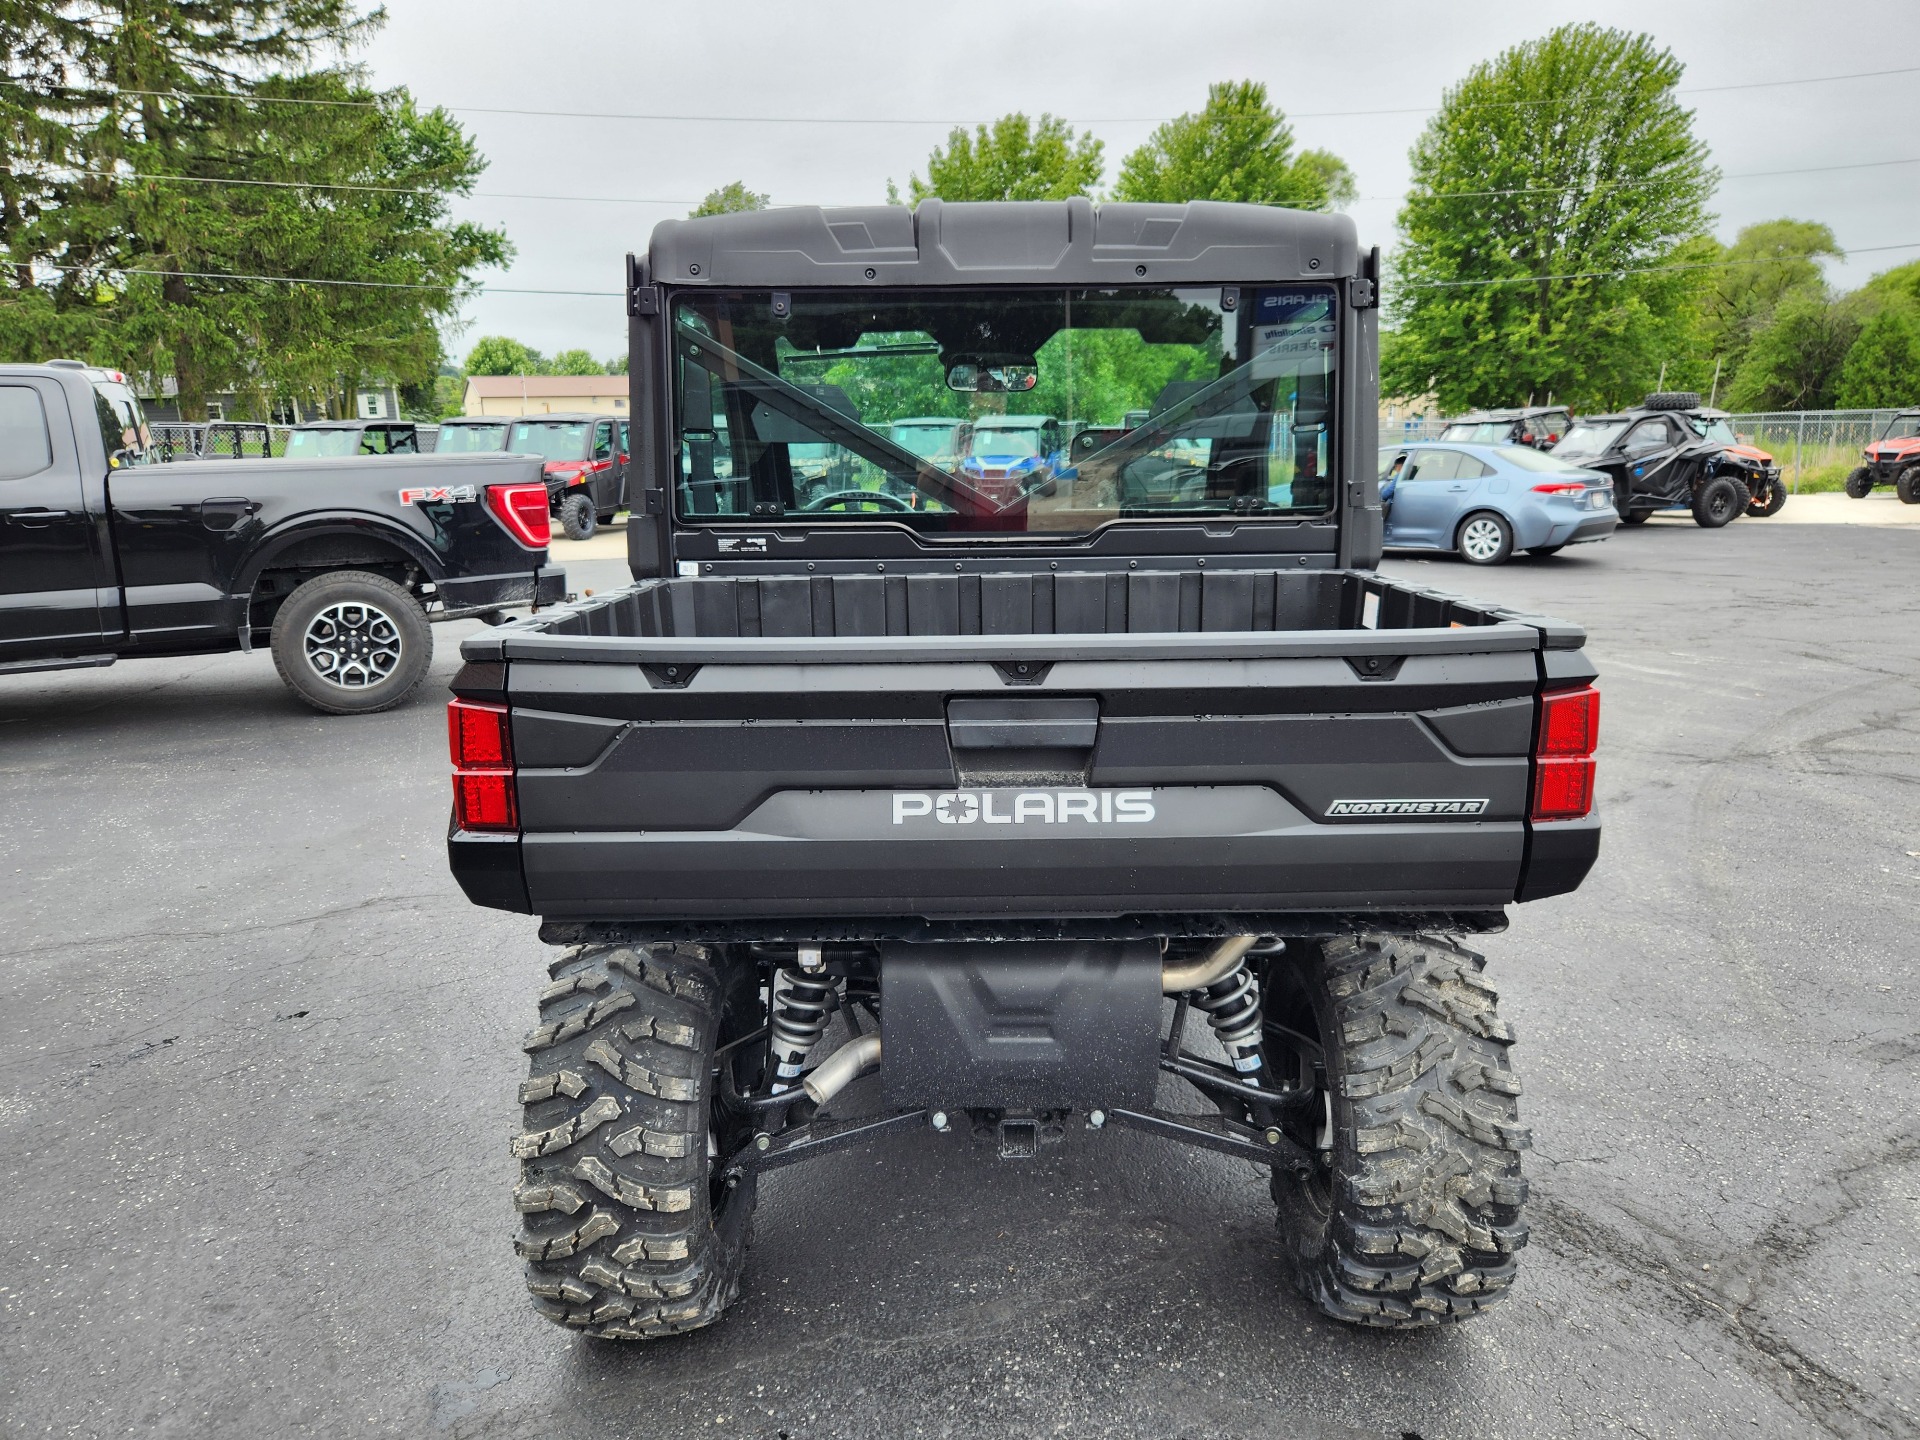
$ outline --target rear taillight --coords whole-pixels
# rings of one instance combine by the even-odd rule
[[[518,831],[518,820],[509,709],[501,705],[456,699],[449,704],[448,721],[450,757],[455,770],[453,777],[455,826],[470,831]]]
[[[1566,481],[1564,482],[1544,482],[1531,487],[1535,493],[1568,495],[1582,493],[1587,487],[1584,481]]]
[[[503,485],[486,487],[486,506],[520,543],[534,549],[546,549],[550,542],[549,499],[545,485]]]
[[[1590,685],[1574,689],[1548,693],[1542,698],[1535,747],[1535,781],[1531,817],[1534,821],[1577,819],[1589,814],[1593,809],[1600,696]]]

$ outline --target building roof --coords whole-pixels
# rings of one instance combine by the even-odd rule
[[[584,396],[627,396],[629,389],[629,376],[623,375],[550,376],[469,376],[466,383],[477,398],[518,398],[523,394],[530,398],[543,399]]]

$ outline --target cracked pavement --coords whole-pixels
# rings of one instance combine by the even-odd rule
[[[1480,572],[1447,560],[1388,562],[1390,574],[1583,622],[1601,672],[1603,859],[1581,893],[1522,908],[1484,948],[1520,1042],[1534,1237],[1510,1303],[1460,1330],[1399,1336],[1347,1332],[1311,1311],[1285,1287],[1263,1178],[1241,1163],[1125,1132],[1077,1133],[1027,1164],[1003,1164],[962,1136],[904,1135],[783,1171],[766,1180],[743,1299],[715,1329],[640,1348],[584,1342],[532,1316],[510,1248],[514,1095],[546,954],[529,920],[470,908],[446,876],[443,687],[468,624],[439,627],[435,679],[401,711],[361,720],[319,718],[289,699],[264,655],[124,663],[107,671],[0,679],[0,946],[10,990],[0,1073],[0,1435],[859,1436],[1898,1436],[1920,1434],[1920,1082],[1920,807],[1920,641],[1909,600],[1920,544],[1913,529],[1785,524],[1786,516],[1710,533],[1663,519],[1554,559]],[[574,563],[577,587],[619,584],[617,561]]]

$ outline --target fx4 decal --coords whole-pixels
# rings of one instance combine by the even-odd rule
[[[403,488],[398,493],[401,504],[430,503],[444,503],[477,500],[477,488],[471,485]]]

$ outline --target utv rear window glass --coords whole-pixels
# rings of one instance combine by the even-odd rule
[[[470,453],[499,451],[505,447],[508,426],[504,422],[497,425],[442,425],[435,443],[436,453]]]
[[[1576,457],[1591,459],[1601,457],[1623,432],[1626,426],[1626,421],[1575,424],[1551,452],[1567,460]]]
[[[1513,424],[1509,421],[1461,423],[1449,425],[1440,438],[1451,442],[1497,444],[1508,443],[1512,438]]]
[[[1240,290],[1238,306],[1224,307],[1220,287],[1168,288],[795,291],[779,316],[769,291],[679,295],[673,313],[674,379],[679,458],[677,510],[689,522],[894,523],[929,533],[1084,533],[1107,523],[1221,515],[1321,515],[1330,508],[1337,308],[1333,286],[1305,285]]]
[[[24,386],[0,386],[0,481],[19,479],[47,469],[52,463],[49,432],[41,399],[34,389]]]
[[[515,422],[509,436],[507,449],[515,453],[536,455],[552,460],[585,459],[589,428],[588,422]]]

